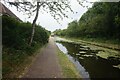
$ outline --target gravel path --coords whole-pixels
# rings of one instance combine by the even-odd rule
[[[23,78],[62,78],[62,74],[60,66],[58,62],[57,53],[56,54],[57,47],[54,41],[54,38],[50,37],[48,45],[38,54],[35,60],[32,64],[28,70],[28,71],[24,76]]]

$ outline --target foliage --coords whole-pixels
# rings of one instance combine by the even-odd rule
[[[19,0],[10,2],[9,0],[4,0],[5,3],[9,3],[9,5],[12,5],[16,7],[18,11],[24,12],[27,13],[27,14],[30,18],[32,14],[36,11],[36,12],[40,10],[41,12],[44,11],[48,13],[49,12],[52,17],[58,21],[58,19],[64,19],[64,17],[68,17],[66,14],[66,12],[70,11],[74,13],[71,7],[71,1],[67,0],[57,0],[59,1],[53,0],[43,0],[45,1],[37,0],[27,1],[21,0],[23,1]],[[79,4],[83,7],[89,7],[87,6],[86,6],[82,3],[84,2],[91,3],[85,0],[80,1],[82,0],[76,0],[78,3]]]
[[[16,67],[19,67],[24,61],[28,57],[32,55],[33,55],[34,52],[40,47],[48,42],[48,40],[50,32],[41,27],[42,26],[37,25],[35,34],[34,38],[35,37],[33,41],[32,46],[29,46],[28,44],[28,40],[29,40],[32,28],[32,27],[31,23],[27,22],[20,22],[15,19],[5,15],[3,15],[2,18],[2,27],[3,25],[2,30],[3,32],[2,33],[3,37],[2,35],[3,47],[3,56],[2,54],[3,60],[3,77],[10,77],[10,73],[14,72]]]
[[[35,32],[35,26],[39,13],[39,11],[44,11],[48,13],[49,12],[52,17],[59,23],[59,21],[57,20],[62,19],[63,21],[63,17],[69,18],[68,17],[68,15],[66,15],[66,12],[70,11],[74,13],[74,12],[71,7],[70,1],[68,0],[66,0],[62,1],[64,0],[55,1],[51,0],[50,2],[50,0],[42,1],[39,0],[35,1],[37,0],[33,0],[29,2],[28,2],[24,0],[20,1],[22,0],[19,0],[11,2],[8,0],[4,0],[5,3],[9,3],[10,5],[14,5],[17,9],[19,11],[27,13],[27,14],[30,18],[32,14],[36,11],[36,14],[32,24],[32,29],[31,36],[29,42],[30,47],[33,42],[33,40]],[[76,0],[80,5],[84,7],[89,7],[87,6],[83,6],[83,2],[85,1],[87,2],[89,1],[83,0],[84,1]]]
[[[102,2],[95,2],[93,5],[93,7],[88,9],[89,10],[85,13],[83,15],[78,22],[76,21],[72,21],[74,22],[69,23],[68,28],[65,30],[63,30],[55,31],[56,36],[57,35],[61,35],[57,33],[59,33],[63,34],[60,36],[76,37],[94,38],[109,39],[120,40],[120,13],[120,2],[115,3],[115,2],[110,3],[109,1],[108,3]]]

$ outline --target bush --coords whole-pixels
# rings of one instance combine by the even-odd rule
[[[3,56],[2,54],[3,60],[3,77],[11,77],[10,75],[12,72],[13,74],[15,70],[13,70],[17,68],[15,67],[19,67],[23,62],[24,64],[25,58],[26,60],[29,56],[33,55],[34,52],[43,45],[47,43],[48,42],[49,34],[51,32],[49,32],[40,26],[38,25],[36,25],[35,34],[33,41],[32,46],[29,46],[28,44],[30,37],[32,29],[31,23],[27,22],[26,23],[24,22],[20,22],[13,18],[5,15],[3,15],[2,18],[2,37],[3,45],[2,43],[3,47]]]
[[[68,28],[64,30],[58,30],[54,31],[55,34],[59,36],[75,37],[94,38],[98,38],[102,39],[106,38],[108,40],[113,40],[113,41],[115,40],[120,41],[120,7],[119,9],[120,5],[120,2],[116,3],[112,2],[114,3],[103,3],[105,2],[101,3],[95,2],[92,7],[93,8],[89,8],[87,12],[83,14],[79,21],[72,21],[72,22],[68,24]],[[62,35],[63,34],[65,35]]]

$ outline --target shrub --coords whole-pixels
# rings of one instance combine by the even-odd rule
[[[3,47],[3,56],[2,54],[3,62],[3,77],[11,77],[10,74],[15,72],[14,68],[15,69],[21,65],[23,62],[24,64],[25,58],[26,60],[29,56],[33,55],[34,52],[40,47],[48,42],[49,34],[49,32],[40,26],[38,25],[36,25],[34,40],[33,41],[32,46],[29,46],[28,44],[30,37],[32,29],[31,23],[27,22],[20,22],[13,18],[9,16],[3,15],[2,18],[2,37],[3,45],[2,43]]]

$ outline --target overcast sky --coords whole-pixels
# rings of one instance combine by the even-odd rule
[[[60,24],[55,20],[54,19],[49,13],[44,12],[44,13],[43,15],[40,11],[39,16],[37,22],[37,24],[39,24],[43,27],[48,30],[53,31],[57,29],[63,29],[67,28],[68,23],[69,23],[74,20],[79,20],[82,15],[87,11],[87,8],[85,8],[79,5],[77,1],[75,0],[70,0],[71,2],[71,7],[74,11],[75,12],[79,12],[76,14],[77,13],[74,14],[71,12],[70,11],[66,13],[69,17],[70,18],[64,18],[63,20],[59,20],[59,22],[62,24]],[[11,6],[13,7],[7,6],[11,11],[23,21],[27,21],[32,22],[34,18],[34,16],[30,16],[32,17],[30,18],[29,19],[27,15],[22,13],[23,12],[18,12],[16,8],[17,7]],[[92,4],[84,2],[84,5],[86,5],[90,7],[92,7]]]

